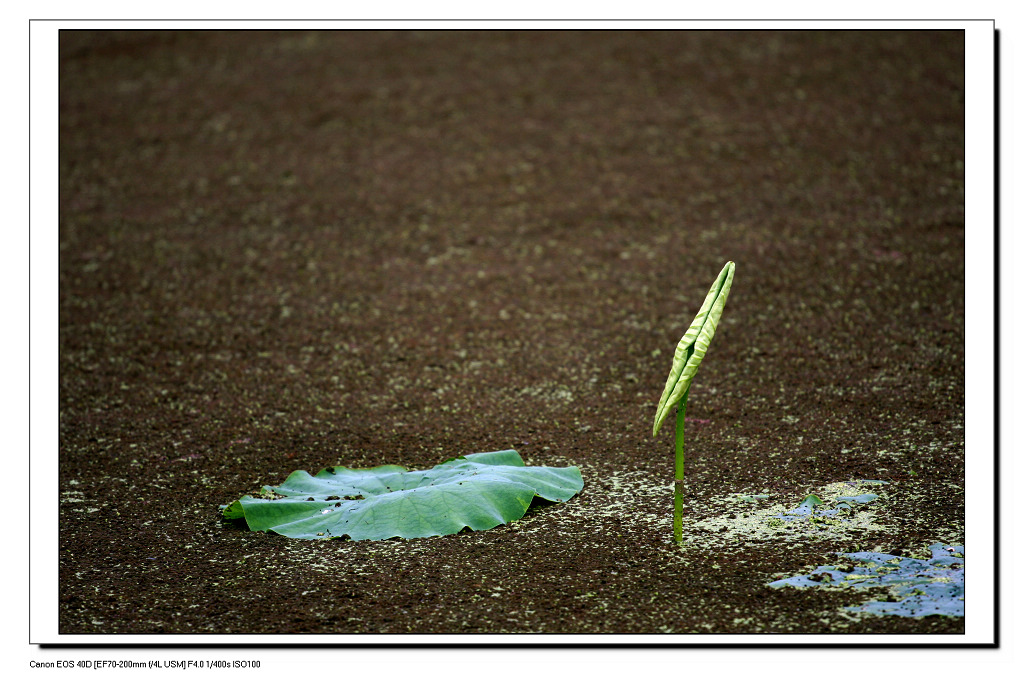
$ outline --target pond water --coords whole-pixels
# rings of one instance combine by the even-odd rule
[[[880,553],[860,552],[838,554],[852,562],[820,566],[810,573],[772,582],[768,586],[809,588],[818,587],[866,589],[884,587],[890,590],[888,600],[867,602],[857,606],[848,606],[843,609],[852,613],[914,617],[937,615],[959,617],[965,615],[965,561],[964,546],[935,544],[929,547],[932,559],[909,558]]]

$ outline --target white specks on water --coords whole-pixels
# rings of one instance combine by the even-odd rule
[[[684,537],[688,528],[714,532],[717,539],[734,538],[765,540],[802,540],[845,539],[867,532],[882,531],[888,528],[878,517],[879,508],[873,500],[870,504],[854,504],[840,515],[818,516],[795,516],[787,515],[799,506],[803,497],[781,499],[780,495],[761,498],[736,493],[712,496],[709,503],[712,511],[719,510],[720,514],[684,522]],[[838,482],[810,488],[808,492],[817,495],[823,504],[815,507],[815,511],[834,510],[844,501],[838,497],[856,497],[867,493],[878,494],[883,491],[885,485],[857,480]]]
[[[586,485],[581,494],[555,509],[544,510],[544,522],[550,519],[552,524],[537,524],[543,521],[528,515],[521,520],[508,523],[521,534],[560,534],[558,520],[569,518],[573,520],[572,530],[585,530],[587,540],[597,539],[613,525],[620,534],[649,536],[671,534],[671,513],[672,485],[658,482],[648,473],[641,471],[617,471],[605,477],[590,477],[584,472]]]
[[[573,392],[566,386],[551,382],[548,382],[537,385],[526,387],[519,390],[519,394],[527,397],[539,399],[553,405],[565,405],[571,403],[574,398]]]

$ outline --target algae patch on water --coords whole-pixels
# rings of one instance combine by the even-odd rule
[[[691,526],[715,533],[716,538],[727,537],[768,540],[797,539],[846,539],[865,532],[886,530],[886,525],[880,521],[879,512],[885,499],[884,487],[888,483],[877,480],[849,480],[816,487],[806,498],[784,502],[771,502],[778,495],[737,493],[713,497],[710,503],[712,509],[722,513],[694,521]]]
[[[929,547],[932,559],[908,558],[886,554],[865,552],[838,554],[853,561],[852,563],[819,566],[811,573],[779,580],[767,585],[776,588],[791,587],[806,588],[863,589],[886,588],[889,593],[888,600],[867,602],[858,606],[847,606],[842,609],[852,616],[859,614],[886,615],[918,618],[933,615],[960,617],[965,615],[965,560],[964,547],[935,544]]]

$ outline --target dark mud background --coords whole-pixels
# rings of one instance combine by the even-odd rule
[[[963,618],[846,618],[840,608],[879,596],[844,591],[769,589],[766,584],[858,550],[921,555],[931,543],[964,544],[964,41],[962,32],[204,32],[64,32],[60,40],[60,631],[65,634],[402,633],[963,633]],[[530,465],[579,465],[587,485],[580,496],[494,530],[425,540],[303,542],[223,525],[217,507],[299,469],[396,463],[418,470],[469,452],[516,448]],[[737,262],[736,279],[721,327],[690,393],[685,547],[672,544],[672,430],[649,434],[673,349],[725,260]],[[861,526],[843,530],[744,528],[757,506],[790,505],[839,481],[886,480]],[[769,493],[760,503],[737,504],[741,493]]]

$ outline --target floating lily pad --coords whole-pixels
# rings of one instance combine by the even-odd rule
[[[244,520],[250,529],[267,531],[303,540],[348,537],[354,540],[377,540],[398,537],[407,539],[454,534],[465,528],[482,531],[523,517],[535,497],[554,502],[564,502],[582,490],[583,482],[579,468],[526,466],[517,451],[510,450],[466,455],[423,471],[409,471],[393,464],[368,469],[326,468],[314,476],[304,471],[293,472],[280,486],[264,487],[259,496],[244,496],[223,508],[224,518]]]

